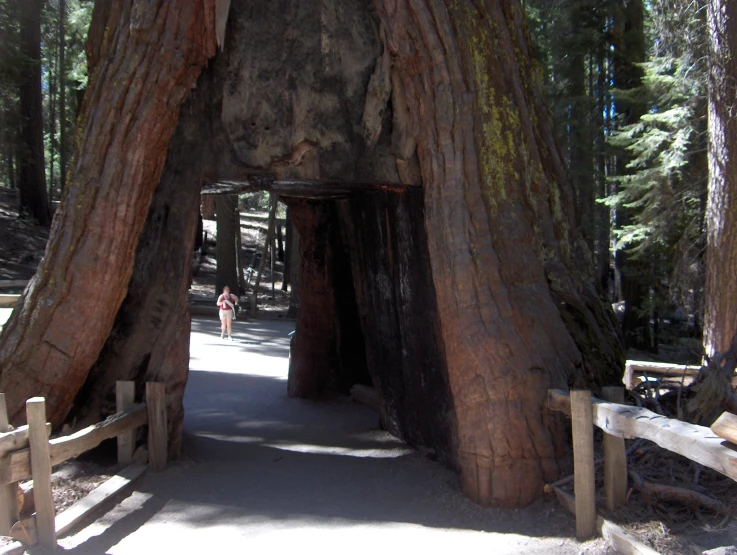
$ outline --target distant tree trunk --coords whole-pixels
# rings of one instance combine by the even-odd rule
[[[236,211],[237,197],[232,195],[218,195],[216,201],[217,223],[216,256],[217,261],[216,282],[216,288],[218,295],[222,290],[224,286],[228,286],[232,294],[241,295],[239,287],[236,246]]]
[[[284,264],[283,269],[282,291],[287,292],[291,279],[291,268],[292,246],[292,219],[289,206],[287,208],[286,212],[285,235],[285,249],[283,259]]]
[[[657,343],[653,341],[650,323],[652,310],[648,308],[650,302],[649,261],[638,260],[622,250],[617,250],[616,261],[621,278],[622,293],[625,303],[623,327],[626,346],[648,351],[657,351]],[[619,6],[619,10],[615,16],[614,31],[615,38],[614,73],[615,87],[624,91],[639,88],[642,84],[643,69],[639,64],[646,62],[646,49],[644,35],[644,8],[642,0],[633,0]],[[615,106],[621,126],[636,123],[646,111],[645,97],[640,95],[634,98],[615,98]],[[625,175],[630,171],[626,167],[630,159],[629,152],[617,152],[617,175]],[[618,207],[616,215],[618,228],[622,228],[630,223],[630,212],[624,207]]]
[[[53,206],[53,191],[55,180],[55,158],[57,150],[56,133],[56,118],[57,120],[56,107],[59,81],[58,71],[59,67],[58,60],[58,45],[56,43],[53,56],[51,56],[52,64],[49,70],[48,82],[49,86],[48,94],[49,116],[48,126],[50,138],[49,180],[48,185],[48,199],[50,206]]]
[[[293,220],[291,226],[292,232],[292,236],[290,260],[290,296],[287,317],[292,318],[297,318],[299,312],[300,292],[301,258],[302,258],[301,243],[299,233]]]
[[[593,8],[587,0],[579,0],[570,3],[569,26],[573,34],[569,42],[569,54],[566,59],[566,72],[568,79],[570,102],[569,130],[570,166],[572,182],[577,198],[577,210],[581,225],[590,251],[594,253],[596,231],[594,215],[595,211],[593,149],[592,116],[591,104],[586,85],[586,51],[588,37],[585,35]]]
[[[235,217],[235,247],[238,282],[238,288],[241,293],[245,293],[246,289],[246,284],[244,270],[244,265],[242,243],[242,234],[239,203],[238,198],[236,195],[236,205],[234,217]]]
[[[548,388],[621,381],[623,357],[611,309],[604,304],[594,285],[590,256],[576,228],[575,199],[554,135],[536,65],[532,60],[524,16],[519,1],[495,0],[479,3],[426,0],[376,0],[380,17],[387,30],[388,46],[404,86],[422,170],[427,237],[443,342],[458,427],[458,457],[463,491],[482,505],[522,506],[541,496],[544,482],[559,475],[565,437],[564,425],[546,409]]]
[[[46,187],[43,132],[43,100],[41,70],[41,24],[42,0],[24,0],[21,4],[21,41],[24,55],[27,59],[21,76],[20,87],[21,141],[23,146],[19,180],[21,208],[35,218],[43,226],[50,226],[51,218]]]
[[[603,48],[598,54],[597,59],[598,72],[596,89],[598,93],[593,116],[595,123],[596,132],[594,142],[597,169],[596,192],[596,197],[602,199],[608,196],[607,179],[607,162],[609,155],[606,142],[609,128],[608,111],[609,102],[607,90],[607,84],[609,80],[607,54]],[[596,228],[597,232],[595,249],[597,277],[601,288],[607,295],[607,299],[611,301],[615,298],[608,296],[611,285],[610,281],[611,261],[610,249],[611,235],[611,210],[609,206],[597,205],[595,211]]]
[[[48,419],[56,426],[63,421],[104,345],[126,294],[134,266],[134,254],[166,157],[169,140],[177,123],[180,105],[186,99],[207,59],[216,52],[215,0],[172,0],[152,3],[129,0],[97,1],[87,47],[91,78],[80,119],[77,147],[68,191],[54,221],[45,255],[36,273],[0,337],[0,391],[5,391],[12,422],[23,422],[25,399],[34,396],[46,396]]]
[[[285,251],[284,244],[284,240],[281,223],[277,222],[276,227],[277,256],[277,259],[282,262],[284,261]]]
[[[725,0],[708,0],[708,23],[710,47],[709,140],[709,181],[706,219],[708,232],[707,237],[705,305],[704,324],[704,348],[708,357],[727,350],[737,329],[737,171],[737,120],[733,114],[737,92],[737,4]]]
[[[67,114],[66,91],[67,82],[66,75],[66,40],[65,36],[66,24],[66,0],[59,0],[58,30],[59,42],[59,77],[58,81],[59,93],[59,125],[60,133],[59,156],[60,178],[60,189],[62,193],[66,190],[67,155]]]

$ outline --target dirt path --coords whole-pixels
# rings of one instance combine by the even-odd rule
[[[285,393],[288,358],[288,332],[294,328],[292,322],[276,321],[236,322],[233,343],[220,341],[216,320],[196,320],[193,326],[190,379],[186,395],[185,448],[187,459],[158,475],[147,474],[136,486],[136,491],[97,522],[75,536],[59,540],[66,552],[80,554],[142,555],[148,553],[356,553],[470,553],[474,550],[495,555],[529,553],[541,554],[608,553],[601,540],[580,545],[573,540],[573,520],[549,500],[522,511],[483,510],[460,495],[455,475],[378,429],[377,414],[346,399],[323,404],[288,399]]]

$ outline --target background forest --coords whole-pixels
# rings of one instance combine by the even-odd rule
[[[701,0],[655,0],[650,2],[613,0],[525,0],[531,37],[544,76],[549,104],[577,194],[579,217],[595,260],[599,282],[619,311],[628,347],[657,353],[660,344],[677,344],[700,350],[704,297],[706,229],[708,76],[705,3]],[[87,82],[84,46],[94,1],[88,0],[0,0],[0,187],[17,190],[21,216],[48,227],[54,205],[62,196],[73,147],[74,123]]]

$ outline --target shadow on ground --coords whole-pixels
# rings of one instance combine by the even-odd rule
[[[233,344],[220,341],[217,321],[199,320],[193,324],[191,371],[185,399],[185,458],[160,474],[146,474],[132,494],[95,525],[61,543],[68,552],[76,554],[107,553],[145,553],[140,547],[167,536],[167,552],[186,552],[196,545],[210,548],[240,545],[276,553],[274,542],[293,542],[289,550],[300,549],[303,542],[336,542],[336,553],[341,542],[359,542],[358,552],[369,545],[390,546],[396,539],[414,541],[416,546],[456,548],[485,546],[489,553],[577,553],[581,548],[569,539],[574,534],[573,520],[548,499],[522,511],[483,509],[461,495],[456,475],[378,428],[378,414],[345,398],[321,404],[286,397],[288,337],[294,323],[281,321],[237,323]]]

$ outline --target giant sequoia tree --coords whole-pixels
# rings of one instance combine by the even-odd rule
[[[611,312],[595,288],[589,251],[579,233],[574,196],[553,132],[518,1],[340,0],[279,5],[269,0],[232,1],[225,47],[202,75],[174,130],[178,109],[214,47],[215,9],[228,1],[101,2],[91,38],[95,68],[83,115],[73,180],[40,270],[0,340],[0,388],[10,393],[11,413],[19,420],[26,396],[46,394],[54,424],[64,419],[76,397],[75,415],[101,403],[116,377],[166,380],[173,428],[181,422],[181,395],[186,376],[186,272],[191,249],[201,175],[223,175],[230,182],[251,168],[284,177],[303,176],[423,185],[400,193],[357,194],[339,200],[284,198],[294,210],[301,243],[301,305],[297,337],[290,377],[290,394],[319,397],[329,388],[371,381],[385,397],[390,429],[413,443],[435,449],[440,459],[460,470],[464,492],[480,503],[520,507],[543,493],[542,484],[557,475],[563,452],[563,427],[546,409],[546,389],[620,379],[622,352]],[[166,303],[157,294],[165,285],[177,292]]]

